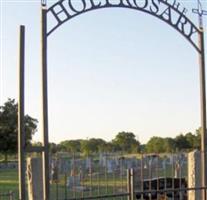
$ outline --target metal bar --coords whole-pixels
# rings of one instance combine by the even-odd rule
[[[81,168],[81,183],[83,188],[81,192],[81,196],[83,199],[84,195],[84,189],[85,191],[84,187],[85,188],[84,184],[84,180],[85,174],[83,170],[85,169]]]
[[[29,146],[27,147],[26,148],[26,152],[30,153],[35,152],[39,153],[44,151],[44,147],[40,146]]]
[[[123,193],[123,170],[124,166],[123,165],[123,152],[122,152],[121,165],[121,190]],[[123,200],[123,198],[121,195],[121,200]]]
[[[116,170],[117,169],[113,170],[113,194],[117,193],[116,192]]]
[[[172,194],[173,200],[174,200],[175,196],[174,198],[174,191],[173,193],[174,189],[173,191],[174,187],[174,154],[172,154]]]
[[[65,199],[67,199],[67,175],[66,172],[64,177],[65,183],[64,187],[65,185],[64,190]]]
[[[56,188],[56,200],[60,199],[59,198],[58,183],[58,181],[55,182]]]
[[[156,187],[158,191],[160,186],[159,183],[159,157],[157,157],[156,160],[156,174],[155,178],[156,176],[158,181],[157,182],[157,187]],[[157,200],[159,200],[158,194],[157,196]]]
[[[143,161],[143,153],[141,153],[141,168],[140,166],[141,171],[140,176],[141,174],[141,191],[144,191],[144,184],[143,186],[144,182],[143,179],[144,181],[144,174]],[[143,193],[141,196],[141,200],[143,200]]]
[[[108,173],[107,175],[108,167],[108,159],[106,155],[106,160],[105,173],[104,171],[105,175],[105,194],[108,194]]]
[[[42,76],[42,117],[43,137],[43,145],[45,149],[46,150],[42,152],[42,159],[43,179],[43,195],[44,200],[49,200],[50,189],[49,182],[49,153],[48,134],[48,104],[47,77],[47,10],[45,6],[42,6],[41,11],[41,52]]]
[[[179,188],[171,189],[173,188],[165,189],[160,189],[158,190],[159,193],[170,192],[177,192],[184,191],[182,192],[186,191],[189,191],[196,190],[194,191],[199,190],[206,190],[207,188],[207,187],[195,187],[191,188]],[[146,191],[141,192],[143,191],[135,191],[135,194],[139,194],[143,193],[144,194],[153,193],[157,192],[157,190],[144,190]]]
[[[207,143],[206,132],[206,99],[205,72],[205,58],[204,39],[204,31],[201,25],[200,29],[199,40],[199,45],[201,52],[199,55],[199,59],[200,75],[200,92],[201,110],[201,186],[204,187],[206,186],[207,180],[207,174],[206,155],[206,147]],[[206,199],[206,190],[203,190],[202,193],[202,199]]]
[[[181,159],[179,156],[179,162],[178,160],[179,164],[179,188],[181,189],[182,187],[182,173],[181,172],[182,168],[180,159]],[[179,200],[182,200],[183,199],[182,194],[182,192],[180,191],[179,194]]]
[[[75,174],[76,176],[75,169],[75,154],[73,151],[73,162],[72,175],[71,173],[72,177],[72,188],[73,198],[76,198],[75,193]]]
[[[149,181],[149,190],[153,189],[152,188],[152,180],[151,182],[152,178],[152,160],[151,159],[153,158],[148,158],[148,168],[149,172],[148,170],[149,175],[148,173]],[[151,193],[149,199],[152,200],[152,196]]]
[[[131,178],[130,173],[130,169],[127,169],[127,191],[130,195],[128,196],[127,200],[131,200]]]
[[[93,160],[91,156],[90,161],[89,171],[90,181],[90,196],[92,196],[92,188],[93,190],[92,186],[93,188],[92,183],[92,162]]]
[[[131,191],[130,193],[131,195],[131,200],[134,200],[135,199],[134,186],[134,180],[135,182],[134,177],[135,179],[134,174],[134,170],[132,167],[130,170],[130,178],[131,176],[130,181],[131,189],[130,187]]]
[[[166,190],[167,186],[167,179],[166,181],[167,175],[167,169],[166,160],[165,158],[164,166],[165,170],[164,171],[164,187]],[[165,199],[166,197],[166,192],[165,194]]]
[[[19,200],[25,200],[26,196],[26,192],[25,175],[25,138],[24,119],[24,81],[25,61],[25,26],[21,25],[20,27],[19,44],[19,92],[18,111],[18,158],[19,164],[18,162],[19,182]]]
[[[101,172],[100,165],[98,165],[98,175],[97,173],[98,177],[97,176],[98,179],[98,197],[100,194],[100,174]]]
[[[114,172],[115,173],[113,168],[112,175],[112,180],[113,178],[112,183],[113,183],[112,188],[112,193],[115,194],[115,176]],[[114,200],[114,198],[112,199]]]

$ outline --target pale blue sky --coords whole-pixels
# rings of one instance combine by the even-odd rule
[[[177,32],[168,25],[158,19],[140,12],[127,9],[119,9],[104,9],[91,12],[81,15],[66,23],[50,36],[48,40],[48,73],[49,95],[49,135],[50,141],[57,142],[68,139],[99,137],[110,141],[119,131],[131,131],[135,133],[141,142],[145,142],[151,137],[155,135],[166,137],[172,137],[182,132],[193,131],[198,128],[200,123],[199,74],[198,55],[189,43]],[[26,112],[40,121],[39,131],[35,137],[36,141],[41,139],[41,109],[40,52],[40,0],[29,1],[9,0],[1,0],[1,104],[6,101],[8,97],[17,99],[17,87],[18,75],[17,71],[18,55],[18,28],[20,24],[24,24],[26,28]],[[191,9],[196,7],[196,0],[180,1],[184,7],[188,8],[188,16],[197,23],[197,17],[191,13]],[[203,6],[207,11],[207,0],[203,0]],[[204,22],[206,32],[207,17]],[[47,1],[50,6],[52,1]]]

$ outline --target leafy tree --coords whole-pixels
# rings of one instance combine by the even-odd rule
[[[190,143],[187,139],[187,137],[186,137],[182,134],[179,135],[175,137],[176,149],[180,151],[183,150],[187,150],[191,149],[191,147]]]
[[[4,154],[6,162],[7,160],[7,155],[13,153],[17,152],[17,137],[18,127],[17,123],[18,117],[18,106],[14,99],[8,99],[8,100],[4,105],[0,107],[0,152]],[[32,138],[32,135],[36,132],[37,128],[37,125],[38,121],[28,115],[26,115],[24,119],[25,127],[26,141],[26,145],[29,145]]]
[[[89,140],[83,140],[81,143],[81,152],[85,154],[84,155],[88,156],[94,152],[94,145],[93,147],[92,142],[91,144]]]
[[[53,143],[49,143],[49,150],[51,154],[55,154],[58,150],[58,148],[57,144]]]
[[[66,141],[62,141],[59,145],[59,148],[60,150],[70,152],[70,153],[81,152],[81,140],[64,140]]]
[[[107,149],[107,144],[103,139],[97,138],[98,139],[94,138],[92,138],[88,140],[83,140],[81,143],[81,148],[82,152],[86,155],[90,155],[90,154],[99,152],[100,151],[105,151],[106,147]]]
[[[102,139],[98,138],[91,138],[93,139],[89,139],[89,143],[94,146],[93,151],[94,152],[101,152],[106,151],[107,147],[107,142]]]
[[[196,136],[194,143],[195,147],[194,145],[194,148],[199,149],[200,149],[201,145],[201,127],[197,129],[195,134]]]
[[[150,139],[146,145],[146,151],[149,153],[161,153],[165,152],[164,141],[164,139],[160,137],[155,137],[155,136],[151,138]]]
[[[119,132],[116,136],[114,140],[112,140],[113,145],[118,146],[119,150],[123,150],[122,151],[130,153],[131,152],[138,152],[139,150],[140,144],[138,140],[136,140],[135,135],[131,132]]]
[[[164,145],[163,143],[164,147],[164,152],[169,153],[175,152],[176,148],[176,144],[174,139],[172,138],[167,137],[169,138],[164,138]]]
[[[105,146],[105,150],[103,151],[108,152],[116,152],[117,150],[118,149],[119,149],[118,145],[113,144],[113,142],[107,142]]]

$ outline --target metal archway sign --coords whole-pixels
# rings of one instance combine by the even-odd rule
[[[104,0],[81,0],[77,1],[69,0],[60,0],[49,8],[47,9],[47,13],[48,19],[52,19],[56,21],[47,31],[47,37],[51,34],[62,25],[66,22],[77,16],[85,13],[91,11],[99,9],[108,8],[126,8],[144,12],[153,16],[154,16],[168,24],[175,29],[187,39],[196,49],[196,50],[201,51],[195,41],[193,41],[193,36],[200,33],[200,31],[192,21],[186,17],[187,9],[181,7],[181,4],[175,1],[171,4],[164,0]],[[80,4],[77,9],[77,2]]]
[[[25,177],[24,172],[25,166],[24,162],[25,152],[28,151],[42,152],[43,170],[43,182],[44,200],[50,200],[49,177],[49,153],[48,130],[48,112],[47,79],[47,38],[66,22],[74,18],[75,17],[90,11],[106,8],[125,8],[140,11],[158,18],[172,27],[182,35],[192,46],[198,53],[199,57],[200,75],[200,87],[201,121],[202,132],[201,139],[201,150],[202,154],[201,161],[201,167],[202,179],[201,185],[204,189],[206,187],[207,179],[206,148],[207,144],[206,127],[206,100],[205,77],[205,66],[204,43],[204,34],[202,22],[202,15],[207,11],[203,11],[200,2],[198,1],[199,8],[192,10],[199,15],[199,25],[197,26],[186,16],[187,10],[176,0],[60,0],[55,3],[51,7],[47,8],[46,0],[42,0],[41,13],[41,51],[42,55],[41,59],[42,71],[42,108],[43,138],[42,147],[36,148],[25,149],[23,124],[24,106],[24,34],[24,26],[20,26],[20,44],[19,81],[19,89],[20,87],[19,96],[19,132],[18,130],[19,138],[19,148],[18,146],[19,154],[19,199],[24,200],[25,198]],[[48,20],[52,20],[54,22],[49,28],[47,25]],[[203,190],[202,195],[202,199],[206,199],[206,190]],[[78,7],[76,3],[79,3]]]

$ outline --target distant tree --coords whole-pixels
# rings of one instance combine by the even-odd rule
[[[86,156],[87,156],[91,155],[94,151],[95,149],[91,142],[88,140],[83,140],[81,143],[81,152]]]
[[[66,141],[62,141],[58,146],[58,150],[59,148],[60,150],[72,153],[81,152],[81,141],[79,140],[64,140]]]
[[[107,152],[114,152],[119,148],[116,146],[111,142],[107,142],[105,146],[105,147],[104,151]]]
[[[140,152],[143,153],[147,153],[146,144],[140,144]]]
[[[151,138],[150,139],[147,143],[145,147],[147,152],[150,153],[164,153],[165,151],[164,143],[165,143],[164,139],[160,137],[155,137],[155,136]]]
[[[176,148],[176,144],[174,139],[172,138],[168,138],[170,137],[162,139],[164,140],[164,145],[163,143],[164,147],[164,152],[169,153],[175,152]]]
[[[0,151],[5,157],[6,162],[7,160],[7,155],[12,153],[16,153],[17,151],[17,137],[18,127],[17,123],[18,115],[18,106],[14,99],[8,99],[8,101],[4,103],[4,105],[0,107]],[[33,136],[37,129],[37,125],[38,121],[28,115],[26,115],[24,119],[25,127],[26,141],[26,145],[29,145]]]
[[[176,149],[179,151],[183,150],[183,151],[191,149],[191,147],[190,143],[187,139],[187,137],[182,134],[179,135],[175,137]]]
[[[131,153],[132,152],[138,152],[140,149],[140,143],[137,139],[136,141],[135,135],[131,132],[119,132],[116,136],[114,140],[112,140],[112,144],[115,146],[116,146],[121,150],[125,152]]]
[[[42,142],[36,141],[38,142],[32,142],[32,146],[38,146],[36,147],[41,146],[42,146]]]
[[[174,138],[166,137],[168,138],[156,137],[152,137],[145,146],[145,151],[151,153],[168,153],[178,151],[188,151],[194,149],[200,149],[201,133],[200,135],[201,129],[199,129],[201,128],[197,129],[195,134],[193,134],[190,132],[186,133],[185,135],[181,134],[178,135]]]
[[[201,148],[201,127],[197,129],[195,134],[196,136],[194,143],[195,147],[194,145],[194,148],[199,149]]]
[[[49,143],[49,150],[51,154],[53,154],[57,153],[58,149],[58,148],[57,144],[53,143]]]
[[[81,150],[85,155],[89,155],[93,153],[101,152],[102,151],[106,151],[107,145],[106,141],[102,140],[104,139],[96,138],[92,138],[88,140],[83,140],[81,143]]]
[[[89,140],[90,144],[91,142],[93,146],[94,144],[94,152],[105,152],[107,149],[107,142],[104,140],[99,138],[95,139],[97,138],[93,138]]]

